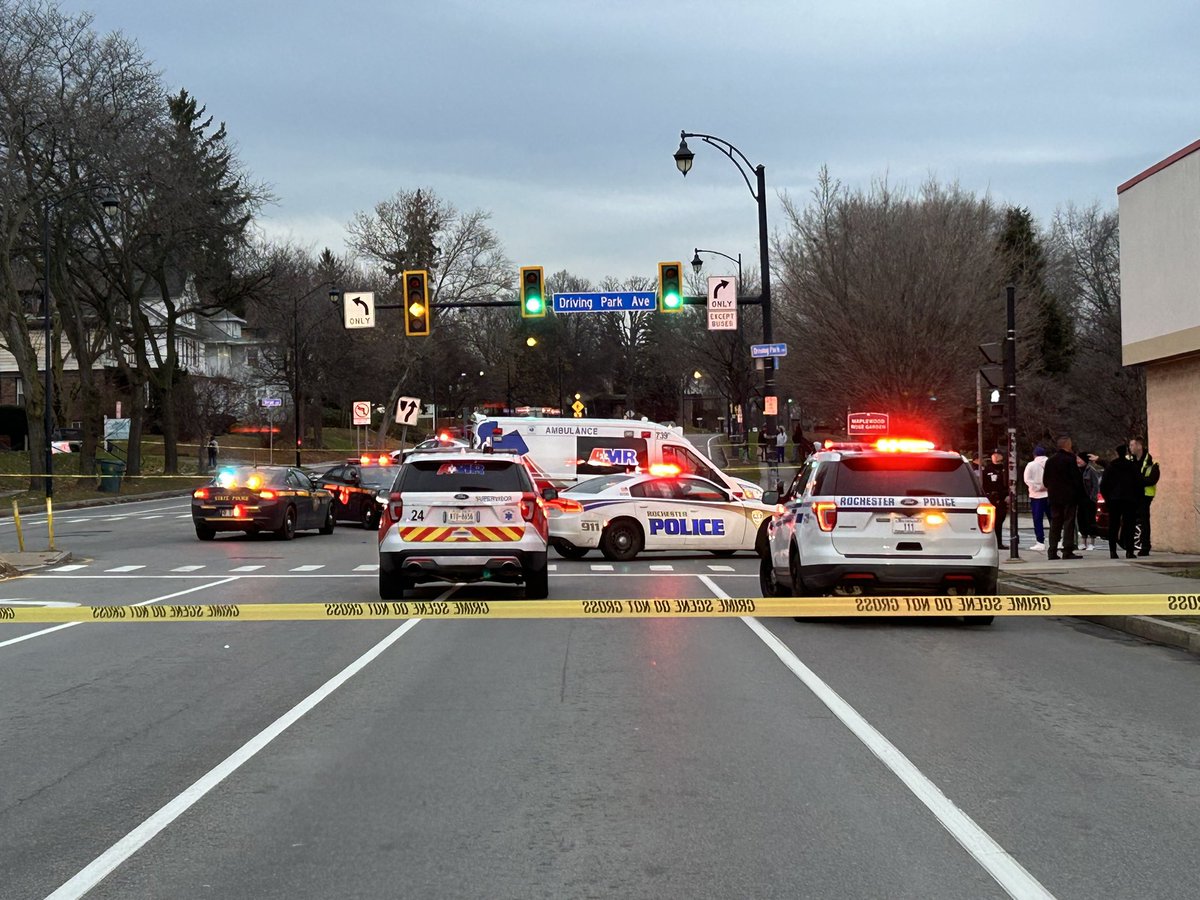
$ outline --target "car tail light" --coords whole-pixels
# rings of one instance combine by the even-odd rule
[[[986,534],[992,532],[994,528],[996,519],[996,507],[990,503],[984,503],[977,506],[978,523],[980,531]]]
[[[552,507],[560,510],[565,513],[578,513],[583,511],[583,507],[581,503],[573,499],[561,497],[558,497],[544,502],[545,507]]]
[[[402,495],[398,492],[393,491],[389,495],[388,502],[386,508],[386,520],[389,524],[401,522],[403,515],[403,510]]]
[[[833,530],[836,525],[837,519],[837,507],[836,503],[829,501],[821,501],[814,504],[813,508],[820,530],[824,532],[829,532]]]
[[[193,493],[193,497],[196,499],[209,499],[209,493],[208,489],[203,487],[196,489]]]
[[[548,523],[542,498],[532,493],[523,493],[520,502],[521,513],[524,520],[531,523],[543,536],[548,538]]]
[[[244,511],[242,506],[239,504],[234,506],[233,511],[233,518],[244,518]]]
[[[268,489],[264,489],[259,492],[260,499],[265,500],[272,500],[276,499],[276,492],[272,490]]]

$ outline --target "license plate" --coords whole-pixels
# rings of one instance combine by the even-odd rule
[[[218,511],[222,517],[234,517],[234,509],[230,508],[223,508]]]
[[[480,516],[478,510],[448,510],[443,512],[443,524],[475,524],[479,522]]]
[[[904,517],[893,519],[893,533],[900,534],[920,534],[924,533],[921,520],[909,517]]]

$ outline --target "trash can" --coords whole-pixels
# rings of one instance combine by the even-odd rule
[[[97,465],[100,471],[99,486],[99,491],[116,493],[120,492],[121,481],[127,465],[122,461],[110,459],[97,459]]]

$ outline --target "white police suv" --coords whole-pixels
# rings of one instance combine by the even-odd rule
[[[930,442],[884,439],[874,445],[836,444],[811,456],[792,481],[768,527],[769,550],[760,563],[760,582],[763,596],[884,593],[948,593],[995,594],[1000,560],[994,534],[995,508],[983,495],[972,468],[959,454],[935,450]],[[972,624],[989,624],[991,616],[970,617]]]
[[[545,599],[548,595],[547,552],[548,526],[544,505],[519,455],[456,448],[413,451],[399,468],[396,480],[387,500],[379,530],[379,592],[382,600],[403,599],[404,592],[419,583],[434,581],[523,583],[528,599]]]
[[[774,508],[770,503],[735,496],[727,489],[699,476],[678,474],[676,467],[654,467],[650,474],[633,475],[623,474],[594,477],[571,487],[546,502],[550,525],[550,544],[560,555],[574,560],[598,547],[606,559],[624,561],[633,559],[642,551],[706,551],[729,556],[738,551],[765,551],[766,527]]]

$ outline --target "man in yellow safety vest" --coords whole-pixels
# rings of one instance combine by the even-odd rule
[[[1148,556],[1151,549],[1151,531],[1150,508],[1156,492],[1156,488],[1160,475],[1159,465],[1147,450],[1143,438],[1134,438],[1129,441],[1129,450],[1141,478],[1144,491],[1134,515],[1135,529],[1134,543],[1138,556]]]

